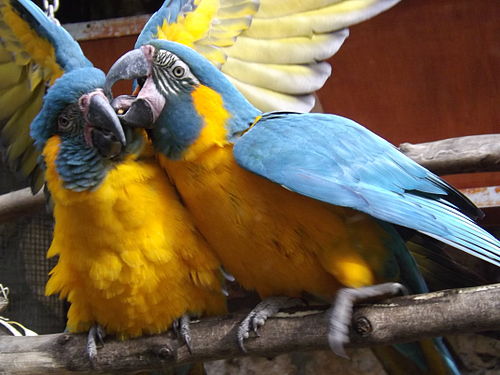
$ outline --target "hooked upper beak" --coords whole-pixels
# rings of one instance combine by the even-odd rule
[[[103,157],[110,158],[118,155],[126,144],[126,138],[121,124],[119,119],[108,100],[104,95],[101,89],[84,95],[79,100],[80,107],[84,115],[85,120],[84,137],[88,145],[97,149]]]
[[[124,132],[120,122],[110,103],[102,94],[96,93],[90,97],[86,118],[87,122],[96,128],[99,128],[108,131],[116,137],[122,145],[126,145],[126,140]]]
[[[150,75],[151,69],[151,65],[152,53],[142,46],[141,48],[130,51],[119,58],[108,71],[104,88],[105,93],[112,94],[112,87],[118,80],[132,80]],[[146,46],[152,48],[152,46]],[[149,51],[150,53],[146,55]]]
[[[151,128],[161,113],[165,104],[165,98],[157,90],[151,74],[152,70],[152,61],[155,50],[153,46],[147,45],[138,49],[130,51],[118,59],[108,72],[104,88],[106,93],[111,94],[112,87],[118,80],[129,80],[145,78],[144,84],[136,98],[128,96],[115,98],[112,104],[117,113],[120,120],[125,126],[147,128]]]

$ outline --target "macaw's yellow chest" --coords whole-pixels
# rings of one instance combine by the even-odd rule
[[[127,160],[110,170],[105,179],[95,190],[77,193],[64,188],[55,168],[58,142],[50,139],[44,153],[47,166],[46,177],[48,186],[55,204],[54,211],[55,221],[54,238],[48,253],[49,257],[59,255],[58,263],[52,271],[46,287],[46,294],[57,293],[71,303],[68,315],[68,327],[70,331],[85,331],[95,323],[102,325],[106,331],[124,338],[149,333],[157,333],[168,329],[173,320],[187,313],[200,314],[215,314],[226,310],[222,293],[218,262],[200,235],[193,227],[191,218],[179,201],[163,170],[153,160],[145,161]]]
[[[235,276],[244,287],[257,290],[262,297],[273,295],[285,295],[296,296],[305,291],[326,298],[331,298],[341,285],[356,287],[371,284],[381,279],[382,270],[387,254],[384,244],[386,235],[375,220],[365,214],[345,208],[332,206],[294,193],[266,179],[245,170],[237,165],[232,155],[232,145],[214,147],[194,161],[172,161],[160,156],[160,163],[165,167],[194,217],[196,224],[219,257],[224,267]]]

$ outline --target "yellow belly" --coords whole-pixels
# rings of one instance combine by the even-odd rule
[[[86,331],[94,323],[100,323],[108,333],[116,334],[123,338],[149,333],[159,333],[169,328],[173,320],[186,313],[201,314],[214,314],[224,312],[225,306],[219,274],[219,263],[203,239],[193,227],[191,218],[179,201],[173,187],[169,184],[164,172],[154,160],[142,161],[128,160],[110,171],[102,184],[94,191],[78,193],[63,188],[54,166],[55,157],[58,147],[58,139],[50,139],[43,153],[47,164],[46,179],[55,204],[55,221],[54,238],[48,253],[48,257],[59,255],[58,263],[52,271],[46,287],[46,294],[60,293],[61,298],[66,298],[72,303],[68,315],[68,328],[72,331]]]
[[[160,162],[166,169],[193,215],[196,224],[219,257],[224,266],[245,288],[257,290],[262,297],[273,295],[298,295],[304,291],[327,298],[331,298],[341,285],[355,287],[372,284],[380,280],[382,270],[387,254],[384,242],[386,235],[371,217],[350,209],[329,205],[297,194],[239,167],[232,157],[232,146],[213,149],[194,161],[170,161],[160,156]]]
[[[298,295],[304,291],[328,298],[334,295],[340,286],[358,287],[380,281],[382,269],[387,256],[387,251],[384,244],[387,235],[370,216],[350,209],[329,205],[292,192],[238,166],[232,156],[232,147],[212,149],[196,161],[170,161],[160,156],[160,162],[170,175],[192,214],[196,224],[219,257],[224,266],[245,288],[257,290],[262,297],[273,295]]]

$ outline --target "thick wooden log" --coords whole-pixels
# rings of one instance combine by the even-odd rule
[[[260,337],[248,339],[246,346],[249,352],[243,354],[236,343],[236,328],[245,315],[239,314],[204,319],[191,325],[192,343],[192,354],[174,339],[171,333],[119,342],[110,338],[99,351],[96,363],[92,366],[85,354],[86,335],[58,334],[33,337],[0,337],[0,374],[22,375],[29,374],[104,373],[119,373],[166,368],[191,362],[228,358],[246,355],[271,356],[285,352],[324,349],[328,347],[326,335],[328,327],[327,315],[323,309],[312,309],[282,314],[270,319],[260,331]],[[500,329],[500,284],[477,287],[443,291],[426,294],[393,298],[382,303],[359,306],[354,313],[350,347],[365,347],[370,345],[399,343],[443,335]]]
[[[490,134],[486,135],[480,135],[460,137],[419,144],[403,143],[398,148],[406,155],[435,173],[441,175],[474,172],[500,171],[500,134]]]
[[[37,212],[45,206],[45,198],[42,190],[35,195],[32,194],[30,188],[26,188],[6,194],[0,196],[0,224],[13,220],[23,216],[30,215]]]

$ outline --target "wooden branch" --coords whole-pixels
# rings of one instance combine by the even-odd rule
[[[403,143],[399,147],[403,153],[425,167],[438,174],[451,174],[486,171],[500,171],[500,133],[490,135],[482,135],[453,138],[439,141],[417,144]],[[8,221],[37,211],[45,205],[42,191],[33,197],[28,188],[17,191],[0,196],[0,224]]]
[[[160,335],[135,339],[123,342],[107,339],[104,347],[99,350],[96,366],[92,367],[85,355],[86,335],[60,334],[30,337],[0,337],[0,373],[15,375],[26,374],[64,374],[73,372],[118,373],[165,368],[190,362],[229,358],[246,355],[271,356],[286,352],[311,350],[327,348],[327,317],[324,310],[311,309],[288,314],[280,313],[276,318],[271,318],[261,330],[259,338],[250,338],[246,345],[248,352],[242,354],[236,342],[236,328],[245,315],[240,314],[221,317],[208,318],[191,325],[192,343],[193,350],[191,355],[185,346],[180,346],[170,332]],[[354,311],[354,327],[351,331],[351,347],[363,347],[379,344],[391,344],[412,341],[426,337],[500,329],[500,284],[472,288],[451,290],[419,295],[393,298],[382,303],[360,306]]]
[[[438,175],[474,172],[500,171],[500,134],[490,134],[488,135],[479,135],[453,138],[432,142],[418,144],[404,143],[399,146],[399,149],[406,155]]]
[[[6,194],[0,196],[0,224],[13,220],[26,215],[30,215],[42,209],[45,205],[45,198],[42,190],[35,195],[32,194],[30,188],[26,188]]]

